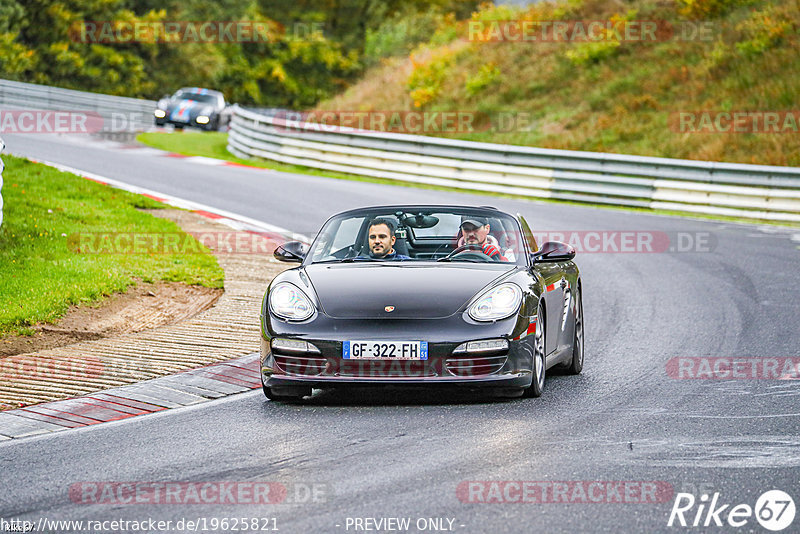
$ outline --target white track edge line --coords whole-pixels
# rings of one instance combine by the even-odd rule
[[[80,169],[53,162],[21,156],[33,162],[42,164],[83,177],[105,183],[116,188],[139,194],[145,194],[160,197],[167,204],[180,208],[205,211],[235,221],[247,224],[258,230],[277,233],[281,234],[289,238],[311,244],[308,236],[293,232],[285,228],[262,221],[200,203],[130,184]]]

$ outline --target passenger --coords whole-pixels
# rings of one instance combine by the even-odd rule
[[[369,257],[373,259],[392,260],[411,260],[409,256],[398,254],[393,248],[396,241],[394,223],[388,219],[378,218],[370,221],[368,231]]]
[[[462,216],[460,227],[463,235],[459,243],[463,240],[463,245],[473,245],[481,248],[482,252],[491,258],[496,261],[509,261],[501,252],[498,246],[489,241],[493,239],[489,234],[490,226],[487,218],[475,216]]]

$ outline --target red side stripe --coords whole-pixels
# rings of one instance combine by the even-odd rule
[[[223,165],[228,166],[234,166],[239,167],[250,168],[266,170],[271,170],[266,168],[258,167],[253,165],[249,165],[235,162],[226,161]]]
[[[526,335],[529,335],[535,333],[536,324],[536,320],[533,320],[528,326],[526,333]]]
[[[84,424],[49,415],[47,415],[36,412],[21,409],[14,412],[14,415],[20,416],[26,418],[49,423],[69,428],[74,428],[84,426]]]
[[[91,403],[82,398],[77,398],[61,401],[60,407],[67,413],[78,415],[101,422],[111,421],[130,417],[130,414],[123,413],[118,411],[101,407]]]
[[[50,407],[58,404],[58,400],[54,403],[43,404],[30,406],[25,408],[26,411],[47,415],[73,422],[84,426],[98,423],[99,421],[74,414],[67,413]]]
[[[205,378],[209,378],[234,385],[254,389],[260,386],[260,383],[256,383],[248,380],[248,381],[238,379],[233,377],[216,374],[202,376]]]
[[[219,219],[224,218],[223,216],[213,213],[202,210],[194,210],[193,212],[201,216],[208,218],[215,219]]]
[[[91,404],[101,407],[124,413],[132,416],[145,414],[152,412],[148,410],[139,409],[100,399],[92,397],[86,397],[87,399],[91,399]]]
[[[108,394],[102,393],[93,394],[93,398],[100,399],[113,404],[120,404],[120,405],[142,410],[146,412],[153,412],[166,409],[166,408],[135,400]]]

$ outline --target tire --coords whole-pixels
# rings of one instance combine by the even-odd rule
[[[281,388],[280,393],[282,394],[276,394],[273,389],[262,384],[262,390],[267,398],[272,401],[300,401],[303,397],[312,395],[310,388]],[[292,393],[284,394],[284,390],[288,391],[292,391]]]
[[[567,373],[573,375],[580,374],[583,368],[584,358],[584,320],[581,291],[580,289],[576,291],[575,304],[575,322],[572,359],[570,363],[566,368]]]
[[[526,389],[525,393],[527,397],[539,398],[542,395],[544,387],[546,371],[546,359],[545,355],[546,339],[546,321],[542,304],[540,303],[537,310],[537,320],[534,338],[534,350],[532,366],[533,375],[532,384]]]

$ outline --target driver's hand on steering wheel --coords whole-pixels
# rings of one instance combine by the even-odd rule
[[[508,261],[508,259],[503,256],[498,248],[494,245],[486,241],[483,246],[482,252],[496,261]]]

